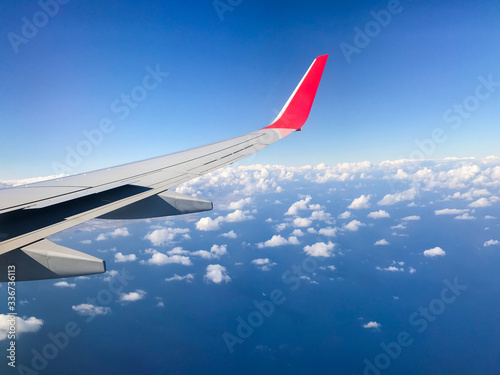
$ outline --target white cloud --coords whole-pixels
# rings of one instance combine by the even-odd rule
[[[306,227],[311,226],[312,222],[310,219],[304,218],[295,218],[293,221],[293,225],[296,227]]]
[[[417,221],[421,219],[421,217],[416,215],[411,215],[413,216],[408,216],[403,218],[402,220],[407,221]]]
[[[353,231],[358,231],[360,227],[365,226],[366,225],[357,220],[353,220],[347,224],[346,224],[342,227],[346,230]]]
[[[133,254],[125,255],[120,252],[119,252],[115,254],[115,262],[119,263],[120,262],[131,262],[136,260],[137,258],[135,254]]]
[[[331,219],[331,214],[326,212],[322,210],[316,210],[311,213],[310,219],[312,220],[316,220],[325,221]]]
[[[333,256],[333,250],[335,246],[330,240],[328,243],[320,242],[318,242],[312,245],[308,245],[304,247],[304,251],[307,255],[317,257],[329,257]]]
[[[190,281],[194,280],[194,275],[190,273],[187,274],[182,276],[176,274],[175,273],[173,277],[167,278],[165,280],[166,282],[177,281],[183,281],[192,282]]]
[[[430,249],[426,250],[423,252],[424,256],[429,257],[443,256],[446,254],[444,250],[439,247],[437,247]]]
[[[73,304],[72,309],[80,315],[85,316],[89,316],[106,315],[110,313],[112,308],[108,307],[96,306],[91,304],[85,303],[83,304],[78,305],[74,306]]]
[[[373,244],[376,246],[380,246],[389,245],[389,242],[387,240],[383,239],[377,241]]]
[[[442,209],[440,210],[435,210],[435,215],[457,215],[465,213],[469,211],[469,209]]]
[[[385,268],[377,267],[376,268],[376,269],[381,271],[396,272],[404,272],[404,269],[400,267],[397,267],[393,265]]]
[[[473,220],[477,218],[466,213],[463,214],[455,217],[455,219],[460,220]]]
[[[227,274],[226,268],[225,267],[218,264],[211,264],[207,266],[206,271],[204,278],[206,282],[212,282],[218,284],[222,283],[223,282],[227,283],[227,282],[231,281],[231,279]]]
[[[289,244],[296,245],[300,244],[296,236],[290,236],[288,240],[280,235],[273,235],[272,238],[264,242],[258,243],[257,246],[259,248],[273,247],[277,247]]]
[[[469,204],[470,207],[477,208],[487,207],[491,206],[491,203],[489,199],[482,197],[484,198],[479,198],[479,199]]]
[[[110,236],[115,238],[118,237],[123,237],[130,236],[130,233],[129,233],[127,228],[125,227],[121,228],[118,228],[113,231],[109,233]]]
[[[351,217],[351,213],[350,211],[346,211],[341,214],[339,216],[340,219],[347,219]]]
[[[233,212],[228,214],[224,217],[225,216],[219,216],[213,220],[211,217],[204,217],[199,220],[195,225],[197,230],[206,231],[214,231],[220,229],[220,224],[226,222],[240,222],[254,219],[253,215],[249,215],[249,211],[243,211],[238,209]]]
[[[294,229],[294,230],[291,234],[291,235],[296,237],[300,237],[306,235],[299,229]]]
[[[495,217],[490,215],[486,215],[484,218],[484,219],[489,220],[494,220],[497,218]]]
[[[54,286],[58,287],[67,288],[72,288],[76,287],[76,284],[74,283],[69,283],[66,281],[60,281],[55,283],[54,282]]]
[[[83,240],[81,241],[80,242],[80,243],[85,244],[91,244],[92,242],[92,240]]]
[[[308,195],[303,199],[296,202],[291,205],[285,214],[286,215],[298,215],[298,214],[300,210],[304,210],[308,208],[308,203],[312,200],[311,196]]]
[[[224,219],[225,222],[240,222],[250,220],[251,220],[255,217],[248,215],[249,211],[236,210],[235,211],[227,215]]]
[[[195,225],[196,225],[196,229],[203,231],[212,231],[219,230],[220,228],[220,224],[223,220],[223,216],[220,216],[215,219],[213,219],[210,217],[204,217],[199,220]]]
[[[233,202],[230,203],[228,207],[229,210],[240,210],[246,206],[247,205],[252,203],[252,198],[248,197],[248,198],[241,199],[237,201]]]
[[[27,318],[16,316],[16,335],[20,335],[26,333],[33,333],[39,331],[43,324],[43,320],[32,317]],[[0,341],[7,339],[10,328],[10,323],[9,319],[13,319],[9,315],[5,314],[0,314]]]
[[[418,190],[414,187],[413,187],[405,191],[393,194],[389,194],[385,195],[383,199],[378,202],[378,205],[391,205],[404,201],[412,200],[417,196],[418,192]]]
[[[270,258],[261,258],[257,259],[253,259],[251,263],[257,266],[260,270],[265,271],[270,271],[272,267],[273,267],[278,264],[276,263],[272,262],[268,259]]]
[[[371,321],[363,325],[363,328],[368,329],[374,329],[379,330],[381,328],[381,324],[378,324],[380,323],[373,321]]]
[[[96,241],[100,241],[107,240],[108,237],[114,237],[112,238],[130,236],[130,232],[129,234],[127,227],[123,227],[121,228],[117,228],[111,232],[105,234],[103,233],[99,234],[97,238],[96,237]]]
[[[491,239],[487,241],[482,245],[485,247],[487,247],[500,244],[500,241]]]
[[[383,210],[379,210],[379,211],[372,212],[367,215],[369,218],[378,219],[384,218],[388,218],[390,217],[389,213]]]
[[[371,195],[366,195],[368,196],[362,195],[359,197],[354,199],[350,205],[347,207],[350,209],[363,209],[371,207],[369,202],[371,197]]]
[[[335,228],[329,227],[325,227],[327,228],[321,228],[318,233],[327,237],[335,237],[337,232],[338,228],[334,227]]]
[[[416,269],[412,267],[408,267],[410,268],[408,269],[410,274],[414,274],[416,271]]]
[[[235,230],[232,230],[226,233],[220,234],[220,236],[227,238],[233,239],[237,238],[237,234],[233,231]]]
[[[197,256],[199,256],[206,259],[217,259],[221,257],[219,256],[225,255],[227,252],[227,245],[218,245],[214,244],[211,248],[211,250],[210,251],[202,250],[197,251],[192,253],[192,255]]]
[[[169,227],[167,228],[157,229],[153,231],[148,233],[144,238],[148,240],[155,246],[160,246],[165,244],[170,243],[177,239],[177,237],[181,236],[185,239],[189,239],[189,228],[175,228]]]
[[[120,293],[120,297],[118,301],[121,302],[133,302],[141,300],[146,296],[146,292],[144,290],[138,289],[134,292],[126,293]]]
[[[177,255],[167,256],[165,253],[155,252],[150,259],[145,262],[141,261],[142,264],[155,265],[160,266],[168,264],[181,264],[187,266],[193,265],[190,258],[186,256]]]

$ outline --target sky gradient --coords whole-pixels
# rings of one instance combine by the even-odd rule
[[[148,1],[68,2],[59,6],[53,17],[40,17],[41,5],[34,2],[21,1],[0,4],[1,33],[0,54],[0,122],[3,133],[0,155],[2,179],[24,178],[56,174],[58,165],[65,164],[67,173],[77,173],[173,152],[238,135],[267,125],[273,120],[314,58],[322,53],[330,55],[309,120],[303,131],[241,163],[296,165],[387,160],[424,157],[434,159],[459,156],[487,156],[498,151],[500,56],[499,2],[495,1],[476,3],[441,1],[398,2],[368,1],[349,3],[338,1],[288,2],[285,8],[280,2],[243,2],[224,12],[216,8],[212,2],[198,3]],[[96,131],[104,118],[112,121],[112,131],[94,139],[96,144],[68,164],[67,158],[86,138],[83,132]],[[153,90],[137,89],[149,73],[148,69],[161,71],[164,75]],[[41,26],[32,38],[24,25],[34,19]],[[123,109],[123,95],[135,94],[141,100],[129,102],[127,113]],[[357,50],[346,55],[346,44]]]

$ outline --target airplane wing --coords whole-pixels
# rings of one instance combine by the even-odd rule
[[[324,55],[315,59],[281,111],[270,125],[259,130],[222,141],[180,152],[132,163],[86,173],[0,190],[0,281],[7,281],[8,265],[14,265],[16,269],[16,281],[48,279],[101,273],[105,272],[105,262],[100,259],[54,243],[45,238],[49,236],[94,218],[115,219],[137,219],[184,214],[212,210],[212,202],[176,193],[170,190],[180,184],[233,163],[260,150],[288,135],[302,128],[309,115],[328,56]]]

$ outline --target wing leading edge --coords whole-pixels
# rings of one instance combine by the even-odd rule
[[[262,149],[288,135],[302,128],[310,112],[328,56],[324,55],[315,59],[274,121],[268,126],[253,132],[204,146],[151,159],[96,171],[7,189],[0,190],[0,281],[6,281],[7,266],[13,264],[22,271],[23,280],[34,280],[100,273],[105,271],[104,261],[76,251],[53,244],[44,238],[94,218],[119,219],[131,219],[174,215],[211,210],[213,203],[169,191],[175,186],[233,163]]]

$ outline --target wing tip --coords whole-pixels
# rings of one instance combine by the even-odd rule
[[[326,63],[329,56],[327,54],[316,57],[306,73],[274,121],[268,126],[262,129],[280,128],[285,129],[300,130],[306,121],[308,117],[313,104],[318,87],[321,80]]]

